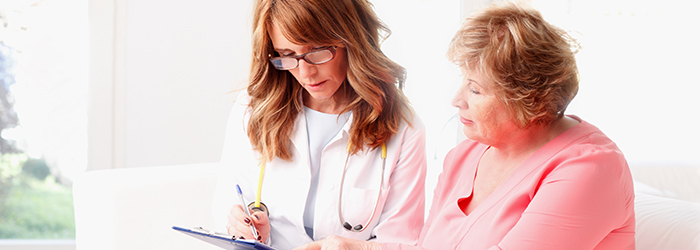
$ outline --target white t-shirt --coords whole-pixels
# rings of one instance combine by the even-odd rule
[[[318,179],[322,154],[325,147],[341,130],[350,117],[351,112],[347,112],[339,115],[335,114],[327,114],[305,107],[304,106],[307,128],[310,162],[311,183],[306,203],[304,214],[304,225],[308,235],[313,239],[314,213],[319,180]]]

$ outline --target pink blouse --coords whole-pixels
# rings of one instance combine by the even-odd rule
[[[461,249],[508,249],[558,250],[563,249],[616,249],[634,249],[635,226],[633,182],[626,160],[616,145],[597,128],[575,116],[570,116],[582,122],[559,135],[525,161],[473,211],[466,216],[458,204],[471,196],[478,160],[488,147],[475,141],[467,140],[461,143],[446,156],[443,171],[440,175],[429,215],[420,236],[417,246],[394,243],[383,244],[383,250],[404,249],[434,249],[438,250]]]

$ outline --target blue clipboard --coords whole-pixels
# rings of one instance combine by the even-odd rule
[[[257,249],[268,250],[276,250],[271,247],[254,240],[236,239],[236,237],[231,235],[216,232],[212,231],[199,227],[190,229],[176,226],[173,226],[172,229],[179,231],[183,233],[217,246],[229,250],[253,250]]]

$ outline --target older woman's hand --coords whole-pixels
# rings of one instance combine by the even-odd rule
[[[323,240],[317,241],[295,248],[294,250],[381,250],[381,243],[371,242],[331,235]]]
[[[245,239],[254,239],[250,225],[252,223],[254,224],[259,236],[256,240],[265,243],[269,237],[271,228],[269,223],[269,219],[266,213],[262,211],[253,211],[249,218],[241,205],[236,205],[232,207],[228,216],[227,233]]]

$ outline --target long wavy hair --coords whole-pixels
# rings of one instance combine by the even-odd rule
[[[405,69],[387,57],[380,49],[380,43],[390,35],[390,31],[376,15],[371,4],[365,0],[259,0],[255,2],[253,21],[253,52],[249,85],[247,90],[251,98],[249,106],[251,112],[247,133],[253,148],[261,154],[261,161],[269,161],[276,157],[290,162],[292,155],[290,144],[290,139],[296,117],[303,108],[300,98],[303,88],[289,71],[282,71],[275,69],[268,59],[276,54],[270,38],[271,27],[276,24],[288,40],[294,43],[303,45],[312,44],[322,45],[331,44],[342,44],[346,47],[348,64],[346,80],[337,91],[344,91],[350,103],[342,112],[353,111],[353,118],[350,133],[349,151],[352,155],[366,148],[376,148],[388,140],[398,131],[402,119],[410,124],[413,114],[409,107],[409,103],[402,90],[405,79]]]
[[[545,21],[539,12],[522,3],[507,3],[500,5],[493,5],[467,19],[452,40],[447,53],[450,60],[469,71],[475,71],[496,83],[500,98],[522,128],[535,124],[548,124],[564,115],[565,110],[578,91],[579,78],[575,55],[581,46],[563,30]]]

